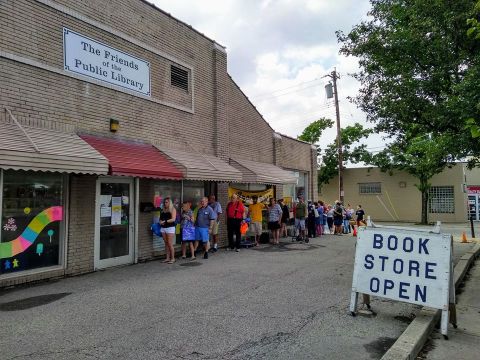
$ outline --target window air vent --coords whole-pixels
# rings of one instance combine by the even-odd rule
[[[171,68],[171,85],[178,87],[188,92],[188,71],[182,69],[172,65]]]

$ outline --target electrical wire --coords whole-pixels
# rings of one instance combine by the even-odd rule
[[[280,91],[288,90],[289,89],[316,81],[323,80],[320,78],[315,78],[315,79],[308,81],[302,82],[295,85],[290,86],[285,88],[274,90],[270,92],[261,93],[253,95],[251,98],[254,99],[259,97],[263,97],[265,95],[270,95]]]
[[[263,100],[275,98],[287,95],[293,93],[309,89],[310,88],[316,87],[323,84],[317,84],[309,86],[296,90],[277,95],[274,95],[266,97],[260,97],[252,98],[252,100],[256,100],[260,99]]]

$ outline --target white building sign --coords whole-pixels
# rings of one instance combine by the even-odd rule
[[[450,264],[451,258],[451,235],[423,231],[369,227],[365,228],[361,227],[358,233],[353,280],[352,285],[352,291],[430,307],[438,309],[447,310],[449,301]]]
[[[68,71],[86,76],[150,96],[150,64],[146,61],[125,53],[94,40],[79,34],[69,29],[63,28],[64,48],[64,69]]]

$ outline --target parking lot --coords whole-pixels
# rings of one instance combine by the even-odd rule
[[[293,359],[362,359],[379,358],[408,325],[419,307],[378,298],[371,301],[376,317],[351,317],[348,312],[353,265],[355,239],[350,236],[327,236],[312,240],[309,244],[291,243],[287,238],[278,246],[265,245],[237,253],[221,250],[206,260],[189,261],[181,259],[172,265],[154,261],[31,286],[27,286],[0,292],[0,343],[2,358],[27,359]],[[473,245],[455,243],[456,258]]]

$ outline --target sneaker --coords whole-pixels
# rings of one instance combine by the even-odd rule
[[[211,249],[213,253],[217,252],[218,250],[218,248],[213,248]]]
[[[235,248],[235,252],[239,252],[241,251],[237,248]]]
[[[208,259],[208,252],[205,252],[203,257],[204,259]]]

